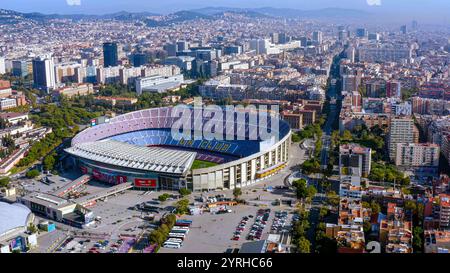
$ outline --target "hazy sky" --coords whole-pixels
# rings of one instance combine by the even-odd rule
[[[161,0],[50,0],[1,0],[0,8],[9,9],[25,12],[59,13],[64,14],[72,13],[101,14],[114,12],[123,10],[130,11],[146,11],[158,13],[169,13],[177,10],[198,8],[202,7],[211,6],[242,7],[266,7],[264,6],[294,8],[307,10],[331,7],[348,8],[358,9],[370,11],[374,13],[388,13],[394,15],[400,13],[404,15],[410,15],[419,18],[437,18],[450,17],[450,0]]]

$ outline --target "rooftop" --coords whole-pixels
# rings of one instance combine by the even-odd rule
[[[182,151],[157,147],[143,147],[108,139],[103,141],[80,143],[65,150],[70,154],[86,159],[122,167],[143,170],[179,174],[183,174],[189,170],[196,157],[196,153],[192,152]]]

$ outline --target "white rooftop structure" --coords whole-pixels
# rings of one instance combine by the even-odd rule
[[[103,141],[81,143],[66,149],[68,153],[82,158],[116,166],[141,170],[179,174],[183,174],[190,170],[191,166],[194,161],[196,156],[196,152],[182,151],[156,147],[151,147],[139,146],[108,139]]]
[[[0,202],[0,238],[6,236],[7,236],[15,230],[20,229],[27,226],[27,224],[29,217],[32,213],[29,208],[28,208],[22,204],[18,203],[10,204],[4,202]]]

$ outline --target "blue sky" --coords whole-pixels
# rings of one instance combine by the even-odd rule
[[[198,8],[202,7],[211,6],[244,7],[262,7],[266,6],[294,8],[307,10],[331,7],[350,8],[387,13],[394,15],[399,13],[420,17],[450,17],[450,0],[163,0],[57,0],[2,0],[0,4],[0,8],[9,9],[25,12],[60,13],[63,14],[74,13],[101,14],[114,12],[123,10],[130,11],[146,11],[158,13],[169,13],[177,10]],[[377,2],[381,1],[381,5],[370,6],[368,2]],[[70,5],[67,3],[76,3],[81,1],[81,5]]]

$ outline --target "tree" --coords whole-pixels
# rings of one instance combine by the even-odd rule
[[[163,194],[159,196],[158,195],[158,200],[162,202],[165,202],[170,196],[169,194],[165,193]]]
[[[363,229],[365,236],[366,234],[366,239],[367,237],[370,233],[372,226],[370,222],[368,221],[364,221],[363,224]]]
[[[312,173],[315,173],[320,172],[320,164],[315,157],[314,159],[310,159],[305,161],[301,166],[301,168],[306,175],[308,175]]]
[[[352,133],[348,130],[344,130],[343,134],[342,135],[341,139],[345,141],[352,141],[353,137]]]
[[[370,205],[372,212],[373,213],[375,214],[380,212],[381,210],[380,205],[374,200],[373,200]]]
[[[171,229],[167,226],[169,225],[163,224],[161,224],[161,226],[159,228],[160,231],[163,235],[168,236],[169,233]]]
[[[172,214],[170,214],[166,216],[162,219],[161,218],[162,223],[164,223],[169,227],[173,227],[175,225],[176,221],[176,215]]]
[[[189,211],[189,200],[187,199],[180,199],[176,204],[176,210],[178,214],[187,214]]]
[[[293,183],[293,185],[296,189],[296,194],[298,199],[303,199],[307,197],[308,195],[307,187],[307,183],[305,179],[298,179],[300,180],[295,180]]]
[[[30,179],[32,179],[40,175],[40,172],[36,169],[32,169],[34,170],[31,170],[26,173],[26,177]]]
[[[1,118],[0,119],[0,129],[5,129],[7,127],[8,123],[5,119]]]
[[[38,230],[36,226],[32,223],[31,222],[27,228],[27,231],[33,234],[37,232]]]
[[[292,137],[292,142],[297,143],[301,141],[302,140],[298,134],[294,133],[293,132],[291,139]]]
[[[54,169],[54,166],[56,161],[55,156],[57,154],[53,153],[45,157],[43,161],[43,166],[44,170],[46,170],[50,171]]]
[[[329,212],[327,208],[325,207],[321,207],[319,213],[319,218],[322,219],[326,216],[327,216]]]
[[[0,187],[7,187],[10,182],[10,178],[8,177],[3,177],[1,178],[0,179]]]
[[[236,201],[242,194],[242,189],[240,188],[235,188],[233,191],[233,195]]]
[[[333,191],[331,191],[326,194],[327,198],[327,203],[332,206],[338,206],[339,204],[340,199],[339,196]]]
[[[413,248],[414,252],[419,252],[419,253],[423,251],[423,241],[424,233],[422,228],[418,226],[415,226],[413,230]]]
[[[411,210],[409,211],[413,212],[413,214],[417,215],[417,207],[416,202],[415,202],[411,200],[407,200],[406,202],[405,200],[404,207],[407,210]]]
[[[188,195],[192,193],[191,192],[190,190],[185,188],[181,188],[179,191],[180,195],[184,196],[183,197]]]
[[[157,229],[152,231],[149,236],[149,241],[154,244],[155,243],[159,245],[162,245],[164,243],[165,239],[166,238],[162,232]]]
[[[297,244],[297,249],[299,253],[310,253],[310,249],[311,245],[310,241],[304,237],[300,237]]]
[[[306,190],[307,192],[307,197],[312,198],[316,195],[317,191],[317,190],[313,185],[309,185]]]

